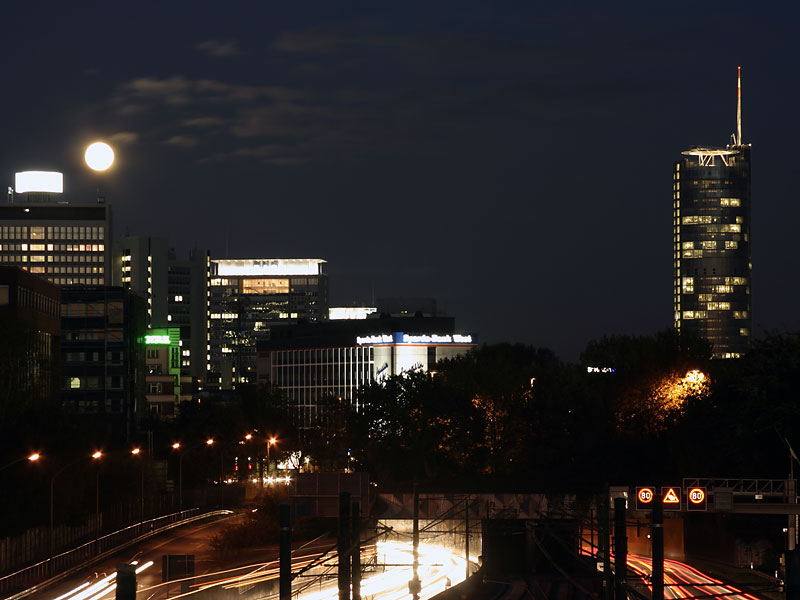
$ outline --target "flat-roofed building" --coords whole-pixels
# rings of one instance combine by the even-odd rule
[[[16,266],[58,285],[110,285],[111,207],[100,197],[97,203],[89,204],[69,203],[57,200],[56,191],[13,196],[13,201],[0,205],[0,266]]]
[[[232,389],[239,383],[254,383],[256,379],[256,342],[269,339],[271,327],[283,323],[314,322],[327,319],[328,310],[328,281],[323,269],[325,261],[320,259],[236,259],[228,260],[212,259],[209,283],[209,339],[208,364],[209,378],[207,384],[208,389]]]
[[[428,372],[438,361],[460,355],[477,346],[475,334],[456,332],[453,317],[416,315],[392,316],[384,313],[382,317],[376,314],[365,319],[341,320],[313,323],[274,326],[270,340],[258,343],[258,383],[269,385],[283,392],[296,425],[301,429],[332,427],[330,406],[354,402],[358,388],[376,381],[380,382],[390,376],[416,371]]]
[[[26,404],[30,407],[39,408],[58,403],[58,387],[60,328],[60,288],[17,267],[0,267],[0,330],[2,334],[0,341],[0,385],[8,402]],[[27,406],[0,406],[0,414],[7,415]]]

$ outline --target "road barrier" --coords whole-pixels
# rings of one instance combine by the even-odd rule
[[[75,548],[52,557],[0,578],[0,592],[6,600],[18,600],[32,595],[81,569],[101,560],[134,543],[178,526],[184,525],[201,519],[232,514],[230,510],[218,510],[200,514],[200,508],[193,508],[140,522],[103,536]],[[10,593],[14,595],[5,596]]]

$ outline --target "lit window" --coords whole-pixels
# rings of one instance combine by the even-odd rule
[[[709,249],[711,250],[716,249],[716,242],[714,241],[703,241],[702,244],[703,249]]]
[[[725,242],[725,248],[728,249],[737,249],[738,247],[738,242],[736,241],[732,241],[728,240],[726,241]]]
[[[682,247],[684,249],[693,249],[694,247],[694,242],[683,242]]]
[[[740,335],[743,336],[748,336],[749,334],[749,330],[746,328],[740,328]]]
[[[715,292],[719,294],[730,293],[734,292],[733,291],[733,287],[730,285],[717,285],[715,288]]]
[[[80,389],[81,385],[81,382],[79,377],[71,377],[69,381],[69,385],[70,389]]]

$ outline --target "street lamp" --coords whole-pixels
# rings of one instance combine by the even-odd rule
[[[179,510],[182,511],[183,510],[182,487],[182,465],[184,453],[179,452]],[[181,444],[178,441],[172,444],[172,449],[177,451],[181,448]]]
[[[179,455],[179,509],[183,511],[183,500],[182,493],[183,489],[182,476],[182,464],[185,453],[188,449],[181,450],[184,446],[179,442],[174,442],[171,446],[173,450],[177,451]],[[214,438],[209,438],[204,443],[208,448],[214,445]]]
[[[82,461],[86,457],[82,457],[65,465],[52,476],[50,482],[50,515],[49,538],[50,556],[52,559],[54,552],[54,486],[56,478],[68,468]],[[97,460],[102,457],[102,451],[96,451],[91,456],[92,459]],[[52,571],[52,561],[49,565],[49,567]]]
[[[17,459],[0,468],[0,472],[17,464],[26,460],[33,462],[37,461],[41,456],[39,453],[34,453]]]
[[[277,442],[276,438],[272,437],[268,439],[267,450],[267,472],[269,475],[270,467],[270,450],[271,446],[275,444]]]
[[[144,459],[142,454],[140,465],[141,484],[140,493],[141,501],[140,516],[141,516],[140,520],[143,524],[144,518],[144,507],[145,503],[144,488]],[[141,453],[141,448],[136,447],[130,450],[133,456],[139,456]]]

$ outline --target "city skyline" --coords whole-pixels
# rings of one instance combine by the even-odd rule
[[[99,186],[114,209],[114,234],[166,236],[181,254],[194,245],[211,248],[212,257],[319,257],[327,260],[331,305],[368,304],[374,296],[431,296],[467,330],[480,332],[482,342],[511,341],[551,347],[564,359],[574,360],[588,340],[609,334],[641,334],[671,327],[671,163],[692,145],[724,145],[735,128],[735,69],[741,63],[744,86],[744,139],[753,143],[753,336],[767,329],[797,329],[797,284],[785,278],[784,263],[796,256],[790,232],[800,210],[792,204],[791,158],[787,145],[797,124],[788,120],[795,83],[786,77],[794,42],[784,20],[741,4],[721,11],[693,6],[690,19],[673,6],[655,11],[622,6],[604,13],[584,7],[575,14],[509,6],[492,9],[469,3],[458,8],[428,7],[423,15],[406,9],[314,6],[306,15],[291,7],[254,9],[249,15],[199,10],[185,21],[179,6],[166,8],[157,22],[146,9],[104,8],[93,14],[45,3],[54,12],[38,26],[47,44],[31,44],[23,26],[35,8],[15,7],[16,25],[2,43],[16,91],[0,101],[9,119],[0,165],[9,186],[16,171],[42,168],[65,172],[65,200],[91,203]],[[111,142],[119,160],[109,174],[98,177],[81,166],[83,148],[96,138]],[[731,39],[748,39],[707,63],[696,56]],[[79,25],[83,18],[93,25],[90,33]]]

